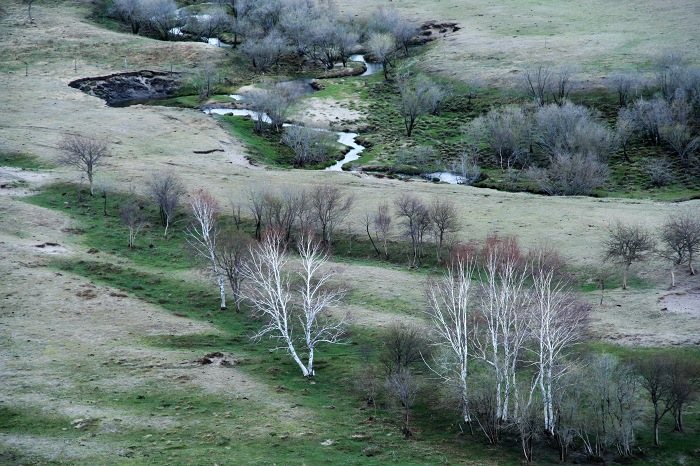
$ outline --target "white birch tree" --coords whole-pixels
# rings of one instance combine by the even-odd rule
[[[258,247],[251,250],[251,259],[243,266],[247,284],[246,293],[255,313],[267,320],[263,326],[253,337],[259,339],[267,335],[282,342],[280,348],[285,348],[301,370],[303,376],[308,378],[316,375],[313,367],[315,351],[320,343],[337,343],[344,331],[345,319],[335,320],[328,318],[325,314],[328,307],[338,302],[342,295],[342,291],[328,286],[333,274],[322,270],[328,258],[314,239],[308,235],[301,238],[299,242],[300,265],[301,269],[298,274],[302,281],[296,293],[292,286],[291,274],[283,270],[288,261],[288,255],[284,253],[285,240],[283,232],[270,230]],[[305,363],[298,349],[303,348],[307,354]]]
[[[533,274],[533,304],[531,308],[530,333],[536,373],[532,386],[532,390],[539,388],[543,405],[544,431],[553,436],[555,432],[555,392],[558,381],[570,369],[564,360],[565,352],[580,339],[588,319],[589,306],[574,300],[565,289],[564,283],[555,280],[553,270],[537,269]]]
[[[517,398],[516,367],[528,333],[530,297],[525,288],[525,283],[528,275],[526,267],[518,269],[518,262],[515,257],[501,254],[495,249],[486,259],[485,278],[482,282],[482,295],[478,314],[475,319],[473,340],[475,356],[490,366],[494,374],[498,419],[507,421],[511,415],[512,400]]]
[[[473,299],[471,285],[473,269],[468,261],[460,262],[450,269],[442,280],[430,283],[426,292],[428,303],[428,313],[439,339],[438,345],[444,348],[454,358],[449,358],[455,362],[448,367],[430,368],[447,381],[455,381],[459,387],[462,406],[462,417],[465,423],[471,425],[472,420],[469,411],[469,404],[468,367],[470,356],[469,343],[472,316],[471,307]]]
[[[186,239],[199,255],[208,261],[211,267],[219,288],[220,294],[220,307],[222,310],[226,309],[226,302],[225,279],[224,274],[219,265],[219,261],[216,254],[218,231],[216,220],[217,220],[218,208],[216,200],[208,193],[204,191],[200,191],[193,195],[190,201],[190,205],[194,220],[191,226],[186,230]]]

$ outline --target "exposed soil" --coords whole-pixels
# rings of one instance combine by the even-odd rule
[[[150,99],[172,97],[180,86],[179,81],[176,76],[165,72],[144,70],[140,71],[113,74],[105,76],[81,78],[70,82],[69,86],[105,100],[109,106],[129,101]]]

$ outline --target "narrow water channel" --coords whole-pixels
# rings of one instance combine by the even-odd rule
[[[338,136],[337,142],[350,148],[343,159],[328,167],[324,170],[333,171],[342,171],[345,165],[360,158],[361,154],[365,147],[356,142],[357,133],[349,132],[330,131],[318,128],[317,131],[332,132]],[[243,109],[217,108],[208,108],[203,111],[208,114],[228,115],[239,116],[248,116],[254,119],[258,119],[258,113],[251,110]],[[378,72],[383,69],[382,65],[377,63],[370,63],[366,62],[364,56],[358,54],[349,56],[351,61],[360,62],[364,63],[366,67],[366,71],[361,76],[368,76]],[[245,96],[240,94],[231,94],[230,97],[237,101],[245,101]],[[311,80],[306,79],[294,81],[303,81],[306,86],[310,87]],[[269,117],[263,114],[261,119],[265,122],[270,123]],[[285,126],[292,126],[288,122]]]

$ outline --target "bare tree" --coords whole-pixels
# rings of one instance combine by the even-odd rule
[[[604,260],[613,260],[620,263],[624,266],[622,285],[623,290],[627,290],[627,274],[631,265],[635,262],[643,261],[655,248],[655,243],[652,235],[645,229],[641,226],[636,224],[626,225],[618,221],[608,228],[608,236],[603,241],[605,249]]]
[[[408,56],[408,48],[412,40],[418,34],[418,29],[405,19],[401,17],[395,8],[386,8],[380,7],[371,17],[368,26],[369,30],[376,33],[382,33],[391,35],[397,45],[397,48],[403,49],[405,55]]]
[[[32,11],[33,1],[35,0],[22,0],[23,4],[27,5],[27,11],[29,23],[34,23],[34,20],[32,15]]]
[[[626,162],[631,162],[627,150],[631,140],[639,132],[639,123],[635,118],[632,110],[625,108],[621,108],[618,113],[616,125],[616,138],[619,145],[623,150],[623,155]]]
[[[109,10],[110,14],[114,16],[129,26],[133,34],[138,34],[143,24],[144,18],[142,17],[141,4],[142,0],[114,0],[112,5]]]
[[[130,249],[135,249],[135,239],[140,229],[143,225],[145,221],[145,217],[139,205],[136,201],[131,201],[124,204],[120,209],[120,217],[122,221],[127,227],[129,230],[129,240],[128,244]]]
[[[598,115],[585,107],[566,102],[560,106],[552,104],[539,108],[535,115],[535,142],[547,156],[552,157],[565,153],[572,153],[591,154],[601,161],[607,160],[615,145],[615,139],[614,134],[609,128],[598,121]]]
[[[254,194],[253,205],[251,209],[256,217],[256,230],[260,228],[271,229],[283,233],[285,248],[290,243],[294,229],[299,219],[304,217],[304,211],[308,209],[308,196],[306,190],[296,190],[286,189],[280,192],[264,191]],[[302,234],[308,233],[308,228],[302,225]]]
[[[411,78],[405,75],[397,80],[400,97],[399,102],[399,109],[403,119],[407,137],[411,137],[414,127],[422,117],[434,110],[444,94],[438,85],[430,79],[422,75],[416,78]]]
[[[597,284],[601,292],[600,296],[600,300],[599,304],[602,306],[604,301],[605,293],[608,283],[614,275],[618,274],[614,269],[607,264],[602,264],[596,268],[593,274],[593,279]]]
[[[469,412],[471,417],[476,420],[477,424],[484,434],[489,444],[494,445],[498,444],[501,438],[502,424],[503,420],[501,416],[498,392],[495,388],[497,384],[494,380],[492,373],[488,372],[475,373],[470,379],[472,387],[470,391],[469,404]]]
[[[411,240],[412,252],[410,263],[410,267],[416,267],[420,265],[423,253],[423,246],[425,233],[429,230],[431,223],[430,215],[428,207],[419,199],[409,194],[405,194],[395,200],[395,205],[398,217],[404,219],[405,235]]]
[[[429,208],[429,212],[435,240],[437,259],[439,263],[442,259],[442,251],[444,243],[448,236],[459,231],[461,227],[457,211],[453,202],[443,198],[435,197]]]
[[[173,36],[172,30],[178,26],[177,7],[174,0],[142,0],[141,4],[142,12],[142,16],[146,22],[148,32],[153,36],[161,40],[170,40]]]
[[[150,195],[156,203],[159,209],[161,224],[165,227],[164,236],[167,237],[168,229],[172,222],[181,198],[187,193],[183,182],[178,176],[171,172],[158,172],[153,174],[151,178],[147,183],[147,188]]]
[[[66,136],[59,144],[59,148],[63,154],[57,159],[59,164],[76,168],[87,178],[90,186],[90,195],[94,196],[93,178],[95,170],[109,154],[108,146],[106,141],[80,136]]]
[[[687,209],[667,218],[661,229],[661,240],[666,249],[663,252],[664,257],[671,258],[676,265],[687,264],[691,275],[695,275],[693,264],[694,257],[700,250],[700,213]]]
[[[406,166],[409,166],[413,169],[417,170],[421,175],[425,175],[427,172],[431,171],[439,155],[435,148],[431,146],[419,145],[421,146],[403,146],[397,151],[396,161],[399,170],[406,170]]]
[[[428,313],[438,338],[436,344],[451,356],[446,364],[438,364],[430,368],[446,381],[452,381],[459,387],[462,415],[462,420],[471,426],[472,419],[469,410],[470,403],[468,379],[469,375],[471,324],[473,318],[472,303],[473,296],[471,287],[473,271],[473,267],[467,258],[458,261],[456,265],[448,269],[446,276],[442,280],[429,282],[426,292],[428,303]]]
[[[254,238],[259,241],[262,239],[262,234],[264,226],[265,204],[265,199],[266,193],[262,190],[251,190],[249,208],[254,220],[255,226]]]
[[[530,120],[525,114],[522,107],[510,105],[490,110],[487,115],[474,119],[469,125],[467,132],[477,143],[486,142],[495,155],[496,161],[502,169],[519,166],[524,167],[529,164],[531,155],[530,150],[532,139],[532,130]]]
[[[265,71],[278,63],[281,56],[287,49],[287,43],[283,35],[278,30],[274,30],[261,38],[256,40],[247,40],[241,48],[241,53],[250,59],[254,68],[260,71]]]
[[[689,126],[681,123],[667,125],[660,127],[660,134],[663,139],[673,150],[678,156],[682,163],[686,168],[700,145],[700,137],[694,136]]]
[[[389,68],[394,58],[396,47],[395,39],[392,35],[384,33],[372,33],[367,41],[366,47],[375,61],[382,64],[385,80],[389,80]]]
[[[574,65],[563,65],[553,73],[552,86],[551,92],[554,102],[558,105],[563,105],[568,98],[572,90],[573,86],[572,79],[577,69]]]
[[[397,372],[403,369],[407,369],[419,362],[424,361],[431,353],[431,349],[425,333],[424,329],[415,325],[405,324],[395,324],[390,326],[383,337],[382,342],[383,350],[380,358],[387,374]]]
[[[671,108],[667,101],[662,98],[658,97],[649,101],[642,99],[638,99],[631,108],[638,127],[642,135],[649,141],[656,145],[660,144],[662,140],[661,133],[663,127],[673,123],[673,117]]]
[[[339,56],[344,67],[347,67],[348,58],[354,49],[359,45],[360,35],[356,28],[349,24],[342,23],[336,25],[335,34],[335,41]]]
[[[382,247],[383,255],[385,259],[388,257],[388,241],[391,231],[392,218],[390,213],[389,206],[386,202],[379,204],[375,213],[365,212],[365,225],[368,236],[378,256],[381,256],[382,254],[377,246],[378,242]],[[374,234],[374,238],[369,228],[372,227]]]
[[[305,236],[299,242],[300,263],[301,269],[299,276],[302,283],[297,294],[301,305],[294,305],[292,298],[293,294],[290,275],[282,269],[289,260],[283,250],[284,236],[280,231],[269,230],[259,246],[251,251],[251,259],[244,267],[244,274],[248,283],[246,294],[256,314],[265,318],[266,322],[254,337],[259,339],[266,335],[279,340],[299,367],[304,377],[313,377],[315,373],[313,367],[315,350],[320,343],[337,343],[344,330],[345,323],[344,319],[339,321],[326,317],[327,308],[337,302],[342,295],[342,291],[328,286],[333,274],[321,271],[328,258],[309,234]],[[300,345],[308,353],[305,363],[297,349]],[[297,337],[297,331],[303,335]]]
[[[304,92],[303,85],[293,82],[288,82],[284,83],[279,83],[265,88],[257,89],[247,95],[247,102],[253,111],[257,112],[255,131],[259,133],[262,132],[264,123],[269,123],[275,131],[280,131],[284,122],[286,121],[291,113],[294,106]]]
[[[215,65],[210,62],[206,62],[199,65],[196,72],[188,79],[188,83],[197,91],[200,101],[204,101],[208,99],[214,91],[214,85],[217,78],[217,71]]]
[[[529,68],[524,70],[522,76],[522,85],[525,90],[534,100],[536,104],[542,106],[547,103],[547,94],[551,86],[552,75],[552,71],[550,67],[543,65],[539,65],[531,69]]]
[[[513,402],[518,398],[516,370],[527,335],[530,324],[530,295],[526,293],[527,267],[521,267],[516,258],[494,249],[486,258],[485,277],[482,283],[483,292],[474,325],[474,356],[486,364],[493,375],[498,420],[508,421],[513,413]]]
[[[327,69],[332,69],[335,64],[342,59],[337,42],[337,37],[336,32],[337,24],[329,18],[324,18],[312,24],[312,26],[307,25],[307,35],[309,27],[312,27],[313,41],[313,57],[317,60]]]
[[[532,464],[533,460],[533,449],[535,441],[539,438],[542,413],[539,402],[529,394],[525,394],[521,391],[518,397],[515,401],[515,408],[511,426],[514,426],[520,440],[522,452],[528,464]]]
[[[412,367],[428,358],[431,353],[431,348],[425,334],[424,329],[415,325],[401,324],[391,325],[383,339],[383,351],[380,359],[384,366],[386,377],[386,390],[401,406],[400,410],[402,414],[402,431],[405,438],[412,437],[410,426],[410,410],[420,388],[420,383],[412,371]]]
[[[666,414],[672,411],[675,401],[673,394],[673,387],[670,375],[672,363],[669,357],[663,354],[655,354],[637,358],[633,363],[637,372],[641,378],[641,384],[648,394],[654,409],[654,419],[653,428],[655,445],[660,445],[659,434],[659,426],[661,421]]]
[[[618,74],[611,77],[611,82],[618,94],[620,107],[626,107],[632,98],[631,93],[635,91],[639,81],[638,77],[630,74]]]
[[[216,246],[216,256],[219,262],[219,265],[228,280],[233,295],[236,312],[240,312],[240,305],[243,299],[242,285],[245,277],[244,273],[245,267],[250,257],[250,251],[252,244],[251,239],[237,229],[229,229],[222,232]]]
[[[700,361],[687,359],[680,356],[674,356],[670,372],[670,379],[672,396],[674,400],[674,404],[672,412],[675,422],[674,430],[680,432],[684,432],[683,416],[684,410],[689,402],[696,400],[700,389]]]
[[[241,29],[241,25],[244,21],[248,13],[254,8],[251,0],[219,0],[219,3],[226,6],[232,19],[232,29],[234,36],[233,47],[238,46],[238,35]]]
[[[592,191],[602,186],[608,181],[610,174],[608,166],[592,154],[569,154],[563,153],[552,157],[547,168],[530,167],[526,175],[546,192],[551,195],[590,195]]]
[[[471,185],[478,181],[481,177],[481,168],[478,162],[478,158],[470,153],[465,152],[460,155],[459,161],[452,164],[451,171],[461,177],[459,181],[460,184]]]
[[[217,224],[218,209],[218,205],[215,199],[208,193],[204,191],[199,191],[192,196],[190,203],[193,218],[193,222],[186,232],[186,240],[192,246],[199,256],[208,261],[218,285],[220,293],[220,309],[226,310],[226,295],[224,274],[219,265],[219,260],[216,255],[219,232]]]
[[[638,379],[629,366],[618,361],[613,357],[605,354],[593,360],[589,368],[588,376],[591,383],[588,394],[591,398],[589,413],[593,421],[589,425],[593,426],[595,437],[595,444],[590,444],[582,437],[584,448],[590,456],[599,459],[603,457],[602,453],[611,446],[615,446],[618,454],[624,457],[631,456],[635,438],[634,430],[639,424],[642,414],[639,404],[639,392],[640,388]]]
[[[533,341],[531,349],[536,370],[536,376],[532,386],[539,388],[543,407],[544,430],[550,435],[554,435],[556,426],[555,397],[558,382],[569,368],[565,361],[566,352],[582,338],[587,323],[590,306],[585,303],[576,301],[567,291],[563,283],[556,280],[552,269],[546,270],[535,264],[533,279],[534,304],[530,321],[530,333]]]
[[[338,187],[333,185],[320,185],[311,189],[309,193],[309,207],[313,216],[320,227],[323,245],[327,248],[332,247],[333,233],[336,227],[346,218],[350,211],[354,202],[354,196]]]
[[[183,30],[197,37],[206,42],[210,39],[219,37],[221,33],[228,31],[232,29],[232,18],[227,14],[226,9],[218,6],[209,6],[198,14],[189,17]]]
[[[672,170],[672,166],[670,162],[664,158],[651,161],[644,165],[644,170],[647,174],[652,185],[658,187],[666,186],[674,180],[674,176]]]
[[[302,167],[310,163],[322,163],[329,159],[333,149],[335,141],[331,133],[325,131],[297,125],[293,125],[285,127],[282,137],[281,142],[291,148],[295,154],[294,165],[297,167]]]
[[[402,433],[406,439],[412,437],[412,432],[410,428],[410,411],[419,390],[420,386],[414,374],[407,368],[401,368],[388,374],[386,380],[386,390],[400,403],[402,414]]]

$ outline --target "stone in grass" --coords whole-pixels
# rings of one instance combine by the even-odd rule
[[[376,456],[382,453],[381,449],[378,446],[374,445],[369,445],[362,450],[362,452],[365,456],[370,457]]]
[[[325,446],[329,446],[335,443],[332,439],[326,439],[325,441],[321,442],[321,445]]]
[[[71,422],[71,426],[76,429],[83,430],[84,430],[92,426],[97,424],[100,420],[93,418],[79,418],[81,419],[76,419]]]

